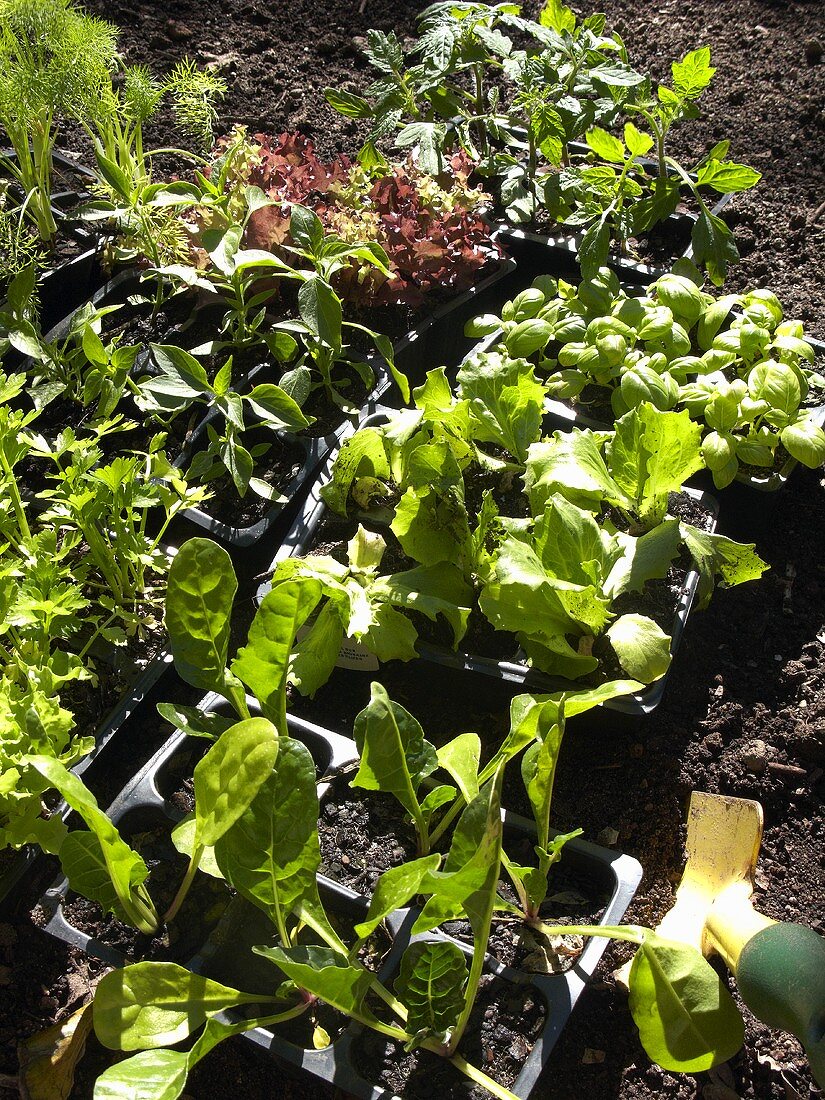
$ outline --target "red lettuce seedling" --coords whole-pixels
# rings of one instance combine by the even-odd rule
[[[244,242],[247,247],[270,250],[288,250],[293,244],[289,226],[293,206],[300,205],[313,209],[326,231],[345,241],[375,240],[387,252],[391,277],[354,259],[337,273],[335,287],[345,300],[361,306],[403,304],[418,309],[428,296],[459,293],[476,283],[479,272],[499,257],[499,250],[479,212],[488,196],[468,184],[472,166],[465,152],[457,153],[444,162],[444,172],[437,177],[426,174],[412,157],[391,165],[373,149],[357,163],[342,155],[327,163],[318,158],[312,142],[300,134],[283,133],[276,139],[259,133],[251,143],[255,154],[245,162],[244,177],[238,184],[259,186],[277,204],[256,210],[249,221]]]

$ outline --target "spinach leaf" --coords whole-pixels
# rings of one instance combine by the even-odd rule
[[[242,684],[227,668],[231,614],[237,583],[229,554],[210,539],[194,538],[185,542],[173,559],[168,578],[165,619],[177,671],[186,682],[205,691],[216,691],[232,702],[240,717],[249,717]]]
[[[394,795],[413,819],[418,839],[419,854],[429,854],[428,815],[417,794],[422,781],[439,767],[436,750],[425,738],[421,726],[405,708],[391,701],[385,689],[378,683],[372,683],[370,704],[356,716],[352,732],[360,755],[359,769],[351,785],[370,790],[379,790]]]
[[[64,870],[73,888],[95,900],[145,934],[154,935],[158,926],[158,917],[144,884],[149,872],[143,858],[123,841],[117,829],[99,807],[95,798],[79,777],[70,772],[56,759],[43,756],[31,756],[23,760],[47,779],[49,783],[83,819],[90,832],[77,834],[69,833],[60,848],[61,860],[65,849]]]

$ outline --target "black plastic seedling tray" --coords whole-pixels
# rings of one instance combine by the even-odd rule
[[[419,641],[416,647],[421,659],[461,671],[486,675],[524,691],[547,692],[570,690],[572,682],[562,678],[553,677],[516,659],[509,662]],[[301,512],[284,538],[267,573],[267,578],[259,587],[256,598],[260,601],[269,589],[269,578],[278,562],[289,557],[306,555],[312,548],[315,535],[328,509],[321,496],[321,490],[331,479],[336,453],[331,453],[317,480],[312,487]],[[652,714],[663,698],[671,669],[640,693],[609,700],[577,720],[595,725],[608,716],[622,715],[634,720]],[[686,577],[679,595],[671,631],[671,658],[675,658],[698,588],[699,576],[697,571],[691,570]],[[712,515],[711,530],[715,530],[718,516],[718,504],[712,495],[686,486],[685,491]],[[391,410],[377,410],[361,427],[384,423]],[[551,415],[545,418],[545,431],[566,425],[555,423]],[[366,513],[360,518],[368,521]],[[353,667],[350,662],[343,667]]]
[[[495,308],[515,292],[514,280],[517,266],[512,258],[502,257],[495,269],[468,290],[445,302],[394,344],[395,365],[409,378],[411,387],[421,384],[429,370],[456,361],[465,355],[474,340],[464,336],[464,327],[467,321],[481,312]],[[384,379],[373,397],[373,406],[380,403],[395,407],[401,402],[401,394],[384,369]]]
[[[280,491],[283,499],[272,503],[259,520],[246,526],[228,523],[209,515],[208,508],[188,508],[174,520],[170,532],[170,541],[175,542],[198,533],[204,533],[232,549],[246,550],[267,538],[270,545],[277,540],[278,532],[286,529],[298,503],[324,459],[354,427],[359,416],[343,421],[336,430],[319,437],[295,434],[284,431],[267,433],[272,440],[300,452],[300,463]],[[88,300],[96,307],[127,301],[128,296],[142,290],[138,272],[131,268],[120,272],[94,291]],[[175,465],[182,467],[187,463],[202,438],[206,436],[209,425],[220,421],[220,414],[213,409],[203,415],[190,434],[185,447],[175,460]],[[235,386],[240,390],[264,379],[270,369],[266,363],[236,376]],[[74,310],[69,310],[47,333],[46,339],[52,343],[66,337]],[[373,394],[387,385],[382,362],[370,363],[377,375]],[[138,355],[133,373],[138,374],[151,367],[150,353],[145,351]],[[367,404],[360,415],[366,415],[372,405]]]
[[[488,955],[486,971],[521,988],[529,984],[546,1009],[545,1023],[512,1088],[518,1097],[528,1098],[571,1012],[606,948],[607,939],[591,938],[569,970],[549,975],[529,973],[505,966]],[[236,896],[229,902],[201,948],[188,958],[187,966],[205,975],[256,992],[271,991],[274,974],[251,953],[251,946],[271,941],[272,926],[261,912]],[[245,1032],[247,1042],[292,1066],[302,1069],[364,1100],[390,1100],[393,1093],[366,1078],[357,1067],[352,1053],[364,1029],[351,1023],[330,1046],[320,1051],[299,1046],[264,1027]],[[208,746],[208,742],[176,733],[122,791],[107,812],[114,824],[148,813],[160,813],[173,822],[182,816],[168,801],[180,777],[173,765],[189,752],[193,755],[183,761],[186,769]],[[642,868],[634,858],[574,838],[565,846],[563,859],[582,876],[586,876],[608,899],[599,924],[619,924],[641,880]],[[290,716],[288,722],[291,735],[307,744],[317,765],[319,798],[323,798],[330,780],[351,768],[358,756],[354,741]],[[40,903],[46,915],[45,931],[111,966],[125,965],[124,955],[109,945],[88,936],[69,922],[62,908],[70,893],[67,881],[60,877],[44,894]],[[389,916],[386,926],[393,942],[378,974],[384,982],[393,980],[417,914],[414,909],[400,909]],[[365,915],[370,899],[319,875],[319,893],[331,911],[357,919]],[[531,823],[505,812],[504,830],[531,831]],[[227,704],[212,694],[201,702],[202,710],[227,712]],[[449,939],[439,931],[415,939]],[[472,948],[454,939],[468,956]],[[249,699],[250,709],[255,711],[256,703]]]
[[[100,256],[100,246],[94,233],[81,223],[71,220],[64,207],[73,205],[87,196],[85,190],[55,190],[52,194],[51,210],[60,230],[75,242],[79,253],[39,272],[37,279],[39,320],[43,330],[48,331],[63,317],[86,301],[102,283],[104,278]],[[58,152],[54,152],[52,158],[55,165],[69,170],[85,181],[93,175],[89,169]],[[0,150],[0,155],[15,159],[15,151],[5,148]],[[4,306],[0,300],[0,312]]]
[[[244,550],[256,546],[264,539],[270,545],[277,541],[279,532],[285,530],[296,507],[309,488],[314,475],[329,453],[338,446],[355,427],[350,421],[345,421],[333,434],[319,437],[304,436],[282,431],[270,433],[276,443],[294,449],[301,457],[294,467],[294,473],[279,490],[281,499],[272,503],[257,522],[246,525],[233,525],[209,514],[207,501],[203,507],[189,508],[180,515],[182,520],[199,530],[188,534],[203,533],[231,549]],[[209,425],[221,419],[219,412],[210,412],[193,432],[188,445],[174,463],[183,469],[201,439],[206,436]]]
[[[146,698],[162,677],[172,666],[172,652],[163,651],[148,663],[129,690],[115,705],[95,731],[95,744],[91,752],[76,764],[72,770],[76,775],[82,775],[99,762],[103,752],[138,707]],[[41,854],[37,848],[29,846],[16,853],[5,870],[0,876],[0,907],[4,904],[31,869]],[[64,802],[53,811],[66,818],[70,812]]]
[[[581,277],[577,257],[583,234],[566,232],[562,225],[557,233],[547,234],[501,223],[496,231],[496,235],[510,255],[516,260],[521,274],[533,277],[540,274],[570,273],[573,278]],[[648,285],[667,272],[668,267],[645,263],[616,252],[610,252],[606,263],[623,281],[640,286]],[[696,218],[689,214],[671,214],[666,223],[675,238],[685,245],[680,247],[680,257],[691,257],[690,237]]]

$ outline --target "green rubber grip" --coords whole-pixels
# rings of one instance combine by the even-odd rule
[[[743,1000],[755,1015],[768,1026],[788,1031],[799,1039],[806,1051],[814,1078],[820,1087],[825,1087],[825,940],[808,927],[793,923],[776,923],[758,932],[742,949],[736,968],[737,985]]]

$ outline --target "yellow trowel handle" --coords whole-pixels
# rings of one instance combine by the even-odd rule
[[[788,1031],[800,1041],[805,1049],[814,1078],[820,1087],[825,1087],[825,940],[808,927],[793,923],[776,923],[756,912],[744,897],[729,894],[727,898],[721,896],[712,907],[706,923],[706,936],[734,972],[741,997],[750,1010],[768,1026]]]

